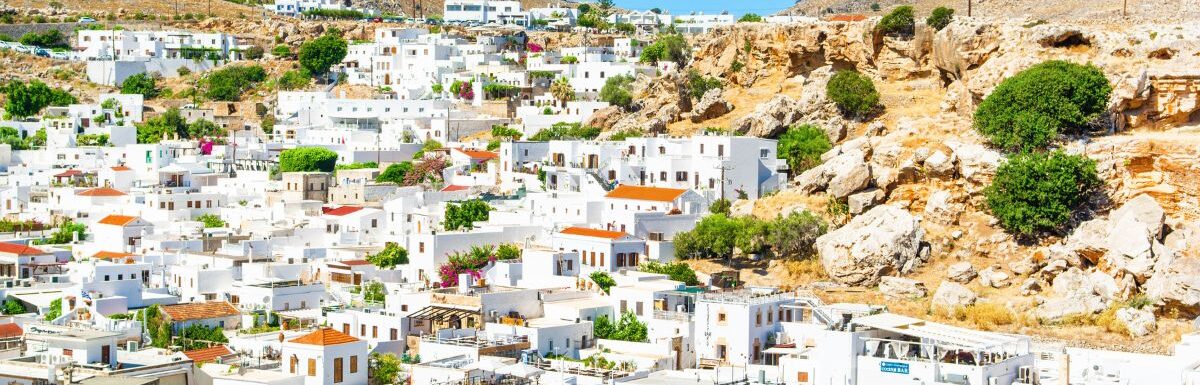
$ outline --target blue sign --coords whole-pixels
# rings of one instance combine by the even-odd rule
[[[905,374],[909,374],[909,365],[905,363],[891,362],[880,362],[880,368],[881,372],[888,373]]]

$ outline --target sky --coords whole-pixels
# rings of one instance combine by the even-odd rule
[[[735,15],[739,16],[746,13],[755,13],[763,16],[772,14],[789,7],[795,4],[795,0],[735,0],[729,1],[707,0],[614,0],[617,6],[625,9],[636,10],[645,10],[657,7],[668,11],[673,14],[688,14],[694,11],[709,14],[718,14],[726,10]]]

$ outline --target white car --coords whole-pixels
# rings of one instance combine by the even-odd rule
[[[78,19],[78,23],[94,23],[97,21],[93,18],[89,17],[80,17],[82,18]]]

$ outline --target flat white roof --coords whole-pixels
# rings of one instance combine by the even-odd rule
[[[957,327],[923,320],[891,313],[884,313],[856,318],[851,322],[856,325],[864,326],[910,336],[932,340],[943,344],[952,345],[968,349],[981,350],[1029,341],[1028,337],[980,331]]]

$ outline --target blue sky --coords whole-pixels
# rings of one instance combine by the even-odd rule
[[[616,5],[622,8],[634,10],[643,10],[657,7],[661,9],[667,10],[673,14],[687,14],[693,11],[702,12],[706,14],[718,14],[726,10],[735,15],[741,15],[747,13],[755,13],[761,15],[770,15],[793,5],[796,0],[751,0],[729,1],[697,0],[615,0]]]

